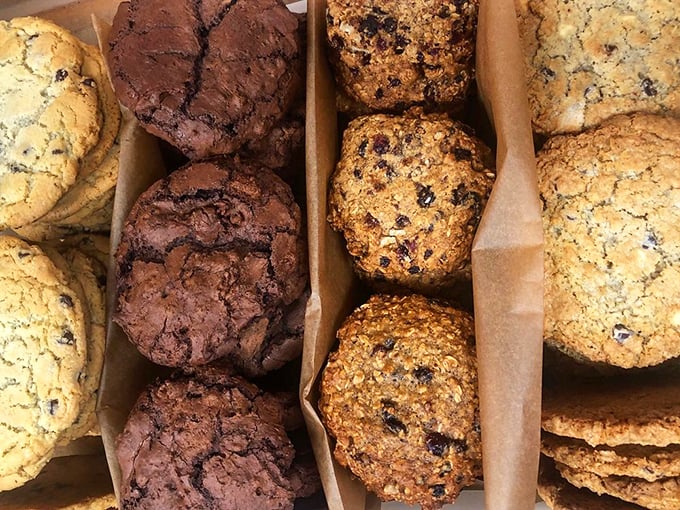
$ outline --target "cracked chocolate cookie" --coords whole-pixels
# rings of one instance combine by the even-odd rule
[[[474,52],[478,7],[477,0],[447,2],[440,0],[426,0],[415,3],[392,0],[375,1],[329,0],[326,17],[330,59],[335,69],[336,80],[349,97],[376,110],[403,110],[411,106],[448,109],[459,107],[465,98],[469,87],[474,78]]]
[[[109,60],[114,88],[121,103],[130,109],[149,132],[169,142],[192,159],[234,152],[247,142],[264,137],[289,108],[303,83],[302,77],[304,61],[296,16],[289,11],[281,0],[232,0],[228,2],[213,2],[206,0],[134,0],[122,3],[114,19],[109,41]]]
[[[680,355],[680,234],[677,228],[680,219],[678,177],[680,166],[677,150],[680,140],[680,120],[658,116],[640,114],[613,118],[600,127],[578,135],[566,135],[550,139],[539,153],[537,159],[545,238],[545,341],[569,354],[626,368],[651,366]]]
[[[455,500],[462,488],[473,483],[481,473],[481,452],[473,321],[470,315],[419,296],[395,297],[376,294],[347,318],[338,332],[339,348],[330,355],[322,376],[319,406],[327,430],[336,440],[334,454],[339,463],[346,466],[382,499],[422,505],[425,510],[437,509]]]
[[[515,0],[526,61],[529,99],[535,131],[550,134],[578,131],[597,125],[612,115],[642,111],[650,113],[680,113],[680,78],[676,60],[668,55],[677,55],[680,39],[677,4],[672,1],[654,1],[635,3],[625,0],[587,0],[576,5],[560,0]]]
[[[292,326],[283,318],[298,305],[306,285],[306,245],[303,236],[300,211],[288,186],[269,169],[236,159],[218,159],[190,164],[153,185],[138,198],[125,223],[116,257],[117,297],[114,318],[146,357],[159,364],[169,366],[201,365],[224,356],[251,377],[276,368],[301,354],[301,343]],[[285,339],[294,340],[296,349],[288,349]]]
[[[495,176],[492,152],[463,125],[443,115],[425,115],[412,110],[407,116],[375,115],[360,117],[351,122],[343,135],[341,158],[331,179],[329,197],[329,222],[334,229],[343,233],[358,273],[370,282],[401,285],[420,292],[430,292],[450,285],[460,279],[470,262],[472,241]]]
[[[292,510],[299,483],[290,479],[298,475],[294,448],[285,431],[293,426],[300,426],[302,421],[295,394],[285,395],[268,394],[239,377],[226,375],[213,368],[203,368],[188,375],[177,373],[167,381],[150,385],[138,399],[117,442],[116,452],[121,468],[121,509],[190,508],[213,510],[228,508],[258,508],[276,510]]]

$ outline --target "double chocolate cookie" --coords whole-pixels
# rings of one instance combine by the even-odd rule
[[[117,302],[114,317],[143,354],[156,363],[168,366],[200,365],[225,356],[244,373],[253,376],[278,368],[301,353],[300,307],[304,307],[303,291],[306,285],[306,248],[302,233],[301,214],[288,186],[269,169],[237,159],[217,159],[189,165],[156,183],[140,196],[128,217],[117,254]]]

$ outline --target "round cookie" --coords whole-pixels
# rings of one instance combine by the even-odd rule
[[[3,459],[0,465],[0,491],[12,489],[35,477],[48,461],[60,436],[75,420],[79,412],[83,393],[80,376],[84,369],[87,352],[85,340],[86,329],[83,305],[76,292],[68,286],[67,278],[44,253],[41,249],[4,234],[0,239],[0,280],[4,298],[0,302],[0,418],[0,450]]]
[[[593,446],[606,445],[614,447],[629,444],[663,447],[673,444],[680,444],[680,379],[640,375],[623,378],[600,379],[544,389],[542,405],[542,429],[557,435],[581,439]]]
[[[515,0],[526,62],[529,100],[535,131],[545,134],[574,132],[595,126],[613,115],[641,111],[652,113],[680,113],[680,77],[675,60],[667,56],[675,54],[680,46],[680,34],[677,30],[678,16],[676,3],[671,0],[643,2],[631,2],[627,0],[593,0],[575,9],[573,4],[559,0]]]
[[[339,348],[330,355],[322,376],[319,406],[324,423],[335,440],[334,456],[339,463],[347,467],[383,500],[395,500],[410,504],[420,504],[424,510],[436,509],[455,500],[462,487],[472,484],[481,473],[481,452],[473,321],[470,315],[419,296],[393,297],[376,294],[347,318],[338,332]]]
[[[343,233],[357,270],[361,276],[374,282],[388,282],[424,292],[447,286],[458,280],[470,262],[472,241],[495,176],[491,151],[480,141],[470,134],[467,127],[442,115],[423,115],[412,111],[409,116],[372,115],[354,119],[343,133],[341,157],[330,183],[328,220],[334,229]]]
[[[604,494],[598,495],[586,489],[579,489],[567,482],[559,473],[555,467],[554,462],[546,457],[541,457],[539,470],[538,485],[538,493],[548,507],[554,510],[645,510],[641,507]]]
[[[114,317],[143,354],[156,363],[168,366],[200,365],[225,356],[247,375],[263,374],[271,366],[265,360],[278,335],[283,331],[285,310],[303,294],[307,280],[306,251],[299,207],[295,203],[288,185],[266,168],[232,159],[218,159],[190,164],[153,185],[138,198],[125,223],[116,257],[117,295]],[[296,357],[301,351],[297,350],[289,356]]]
[[[427,0],[415,3],[387,0],[377,1],[329,0],[326,14],[328,43],[337,81],[349,97],[376,110],[402,110],[414,105],[449,108],[461,105],[474,78],[474,53],[478,7],[478,0],[466,0],[452,3],[439,0]]]
[[[0,21],[0,46],[3,52],[0,62],[4,70],[0,79],[0,115],[4,121],[0,125],[0,139],[4,140],[0,148],[0,229],[22,226],[47,213],[76,179],[81,160],[98,141],[102,120],[98,105],[97,91],[89,85],[91,78],[83,73],[83,50],[78,40],[64,29],[48,21],[36,18],[16,18],[10,21]]]
[[[108,236],[97,234],[78,234],[62,238],[54,243],[57,247],[62,246],[75,248],[89,257],[99,262],[104,268],[104,277],[109,266],[110,240]],[[98,277],[100,285],[102,288],[106,285],[106,281]]]
[[[252,508],[292,510],[296,494],[288,477],[294,470],[295,450],[284,428],[284,418],[294,394],[285,405],[281,399],[263,392],[243,379],[222,374],[215,369],[204,368],[187,376],[177,373],[168,381],[149,386],[138,399],[117,442],[116,452],[121,468],[121,509],[182,508]]]
[[[235,152],[246,142],[262,138],[288,110],[301,86],[304,61],[296,16],[279,0],[260,0],[244,2],[215,3],[180,0],[134,0],[122,3],[114,19],[109,41],[108,59],[115,91],[121,103],[133,111],[146,130],[172,144],[192,159]],[[164,19],[173,19],[172,25],[164,25]]]
[[[545,341],[573,355],[626,368],[651,366],[680,355],[680,247],[680,234],[676,226],[680,221],[680,187],[678,180],[680,161],[676,154],[680,139],[680,120],[642,114],[614,118],[595,129],[581,134],[556,137],[548,141],[537,156],[540,196],[542,201],[545,245]]]
[[[580,488],[586,488],[598,494],[606,494],[641,506],[650,510],[680,510],[680,478],[667,478],[653,482],[627,477],[601,477],[586,471],[579,471],[562,464],[556,463],[557,468],[562,476],[570,483]]]
[[[608,447],[604,446],[592,447],[581,440],[544,433],[541,442],[541,452],[558,462],[567,465],[576,470],[585,470],[602,477],[613,476],[625,476],[643,479],[649,481],[653,481],[668,477],[680,477],[680,445],[671,445],[664,447],[655,447],[635,445],[623,445],[616,447]]]

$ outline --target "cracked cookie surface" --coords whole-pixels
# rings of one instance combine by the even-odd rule
[[[655,113],[670,112],[680,114],[680,75],[677,71],[677,60],[672,57],[680,46],[677,3],[673,0],[650,0],[642,2],[631,2],[627,0],[590,0],[577,5],[559,0],[515,0],[519,19],[521,37],[525,53],[530,107],[532,111],[534,127],[539,133],[550,134],[578,131],[593,126],[614,115],[640,111]]]
[[[455,500],[462,487],[472,484],[481,473],[481,452],[473,321],[470,315],[419,296],[395,297],[376,294],[347,318],[338,332],[339,348],[331,353],[322,377],[319,406],[323,420],[329,432],[336,440],[334,457],[363,481],[367,487],[385,501],[394,500],[420,505],[427,510],[436,509]]]
[[[453,2],[438,0],[426,0],[415,3],[392,0],[375,1],[329,0],[327,12],[327,36],[331,63],[335,66],[336,79],[349,97],[376,110],[402,110],[411,106],[423,106],[429,108],[455,108],[461,105],[474,78],[474,44],[476,32],[478,5],[477,0],[465,0]]]
[[[289,186],[268,169],[234,159],[219,159],[195,163],[176,171],[141,195],[128,216],[116,256],[117,271],[117,302],[114,317],[145,356],[159,364],[169,366],[200,365],[225,356],[242,371],[250,375],[260,374],[275,367],[270,364],[277,359],[280,365],[298,355],[300,351],[288,352],[278,342],[288,326],[284,318],[302,295],[307,282],[306,247],[303,235],[300,210],[294,200]]]
[[[0,449],[2,460],[0,467],[0,490],[12,489],[35,477],[50,458],[57,442],[66,429],[72,425],[79,413],[83,392],[80,376],[84,370],[87,353],[85,340],[86,328],[83,304],[75,291],[69,287],[67,278],[39,248],[11,236],[3,235],[0,239],[0,279],[2,291],[0,302]]]
[[[295,450],[285,431],[292,425],[300,427],[302,420],[295,395],[268,394],[241,378],[220,373],[217,369],[204,367],[187,375],[177,373],[167,381],[147,387],[133,408],[124,429],[117,442],[116,452],[121,466],[121,509],[182,508],[199,508],[209,510],[228,508],[257,508],[276,510],[293,510],[297,484],[290,479],[296,476]]]
[[[210,0],[134,0],[122,3],[115,17],[109,41],[110,52],[108,56],[114,87],[121,103],[133,111],[142,124],[149,132],[166,140],[191,158],[232,153],[249,141],[264,137],[289,108],[303,82],[302,77],[304,61],[296,16],[287,9],[282,1],[270,0],[217,2]]]
[[[81,160],[98,141],[102,122],[97,93],[93,80],[85,72],[83,48],[78,40],[64,29],[48,21],[37,18],[16,18],[10,21],[0,21],[0,111],[0,210],[0,229],[22,226],[47,213],[73,183],[78,173]]]
[[[680,120],[643,114],[613,118],[598,128],[581,134],[556,137],[547,142],[537,156],[540,196],[542,201],[545,244],[545,341],[569,354],[626,368],[651,366],[680,355],[680,240],[677,226],[680,222],[680,160],[677,156],[677,148],[680,143]]]
[[[329,222],[334,229],[343,233],[359,274],[370,281],[402,285],[420,292],[433,291],[457,281],[470,262],[472,241],[493,183],[495,174],[491,151],[479,140],[469,133],[469,128],[442,115],[424,115],[412,110],[406,117],[380,114],[360,117],[351,122],[343,135],[341,158],[331,179],[329,195]]]

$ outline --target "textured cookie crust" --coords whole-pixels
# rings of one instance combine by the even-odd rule
[[[586,489],[579,489],[567,482],[556,469],[554,462],[546,457],[541,457],[538,482],[538,494],[543,499],[547,506],[553,510],[644,510],[640,506],[606,495],[598,495]]]
[[[98,96],[92,78],[83,73],[83,50],[78,40],[64,29],[45,20],[34,18],[16,18],[10,21],[0,21],[0,65],[4,71],[0,75],[0,139],[4,142],[0,146],[0,229],[21,226],[45,214],[57,201],[75,180],[81,160],[98,141],[102,119],[98,104]]]
[[[135,0],[122,3],[114,19],[109,41],[109,61],[115,91],[121,103],[133,111],[144,127],[150,132],[166,140],[191,158],[232,153],[248,141],[262,138],[286,112],[303,83],[302,77],[304,57],[301,51],[297,19],[280,0],[234,0],[224,3],[207,0]]]
[[[652,482],[634,478],[613,476],[607,477],[601,477],[586,471],[579,471],[562,464],[556,463],[557,469],[566,480],[577,487],[586,488],[598,494],[607,494],[641,506],[650,510],[680,510],[680,478],[668,478]]]
[[[460,106],[474,77],[474,44],[476,32],[478,5],[477,0],[450,2],[439,0],[426,0],[414,3],[395,0],[370,1],[340,0],[329,0],[326,19],[330,56],[338,83],[351,98],[377,110],[400,110],[417,105],[429,107],[448,108]]]
[[[602,477],[613,476],[627,476],[653,481],[668,477],[680,477],[680,445],[670,445],[666,447],[655,447],[635,445],[623,445],[613,448],[604,446],[592,447],[581,440],[544,433],[541,442],[541,452],[545,455],[554,458],[556,462],[567,465],[576,470],[585,470]]]
[[[386,280],[422,292],[449,285],[470,262],[472,241],[493,182],[494,174],[491,152],[483,143],[469,133],[465,126],[442,115],[423,115],[413,112],[405,117],[379,114],[355,119],[344,132],[341,158],[331,179],[329,197],[329,222],[334,229],[343,233],[358,272],[367,279],[379,282]]]
[[[680,444],[680,380],[676,378],[638,377],[601,380],[544,389],[542,409],[542,428],[557,435],[582,439],[592,446],[604,445],[616,446],[633,444],[664,447],[670,444]]]
[[[350,315],[338,332],[339,349],[331,354],[322,377],[319,407],[326,427],[336,440],[335,459],[346,466],[383,500],[396,500],[411,504],[419,504],[426,510],[436,509],[455,500],[462,487],[469,485],[481,474],[481,451],[477,389],[477,372],[472,318],[467,314],[419,296],[397,297],[375,295]]]
[[[296,495],[288,477],[293,468],[295,451],[284,429],[286,411],[283,400],[265,393],[243,379],[220,374],[216,369],[203,369],[188,377],[177,374],[168,381],[148,387],[137,401],[117,442],[117,454],[121,467],[121,509],[190,508],[213,510],[225,508],[252,508],[292,510]],[[286,405],[291,405],[295,396],[291,395]]]
[[[676,156],[680,141],[680,120],[649,115],[617,116],[596,129],[581,134],[556,137],[547,142],[538,155],[537,164],[545,237],[545,338],[548,343],[591,360],[628,368],[655,365],[680,354],[680,232],[677,227],[680,222],[680,159]]]
[[[114,317],[145,356],[157,363],[168,366],[199,365],[225,356],[250,376],[275,368],[268,364],[267,357],[285,326],[284,316],[287,310],[303,293],[307,278],[305,241],[302,235],[301,214],[288,186],[267,168],[225,159],[196,163],[183,168],[155,184],[139,197],[126,222],[117,254],[117,303]],[[299,348],[286,359],[297,357],[301,353]]]
[[[16,238],[5,235],[0,237],[0,286],[4,292],[0,304],[0,424],[0,490],[8,490],[19,486],[36,476],[49,459],[60,436],[75,420],[79,412],[83,393],[80,376],[84,369],[87,355],[85,339],[86,329],[83,306],[76,292],[68,286],[68,279],[41,250]]]
[[[680,75],[677,71],[677,62],[668,55],[676,55],[680,42],[677,5],[674,0],[631,2],[627,0],[596,0],[577,5],[559,0],[515,0],[519,18],[521,36],[527,63],[529,100],[535,130],[545,134],[571,132],[594,126],[613,115],[641,111],[652,113],[670,112],[680,114]]]

